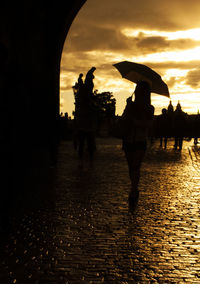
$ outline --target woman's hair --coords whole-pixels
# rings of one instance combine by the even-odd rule
[[[138,81],[135,90],[134,94],[135,92],[135,102],[141,103],[147,105],[151,105],[151,96],[150,98],[151,91],[150,84],[148,82],[144,81]]]

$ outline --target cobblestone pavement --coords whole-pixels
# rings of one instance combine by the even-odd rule
[[[54,208],[40,208],[26,213],[4,245],[2,254],[0,258],[0,284],[15,283],[111,283],[200,283],[200,192],[200,151],[198,146],[193,146],[192,142],[185,142],[182,152],[173,150],[173,142],[169,141],[168,150],[160,149],[157,142],[149,147],[143,164],[140,185],[140,199],[134,211],[130,211],[127,202],[130,184],[128,176],[127,165],[121,148],[120,141],[116,139],[98,139],[96,157],[93,165],[89,165],[87,158],[82,166],[78,164],[77,158],[70,141],[63,142],[60,148],[57,168],[51,172],[55,177],[55,185]]]

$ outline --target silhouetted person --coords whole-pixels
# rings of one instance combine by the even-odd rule
[[[162,109],[162,113],[157,119],[157,129],[160,140],[160,147],[162,147],[164,141],[164,147],[166,150],[167,146],[167,142],[169,135],[170,127],[170,123],[166,108],[164,108]]]
[[[174,137],[174,108],[172,104],[171,99],[167,109],[167,113],[169,122],[168,131],[168,137]]]
[[[147,138],[151,127],[153,122],[154,112],[154,108],[150,102],[150,85],[146,82],[142,81],[137,83],[135,90],[135,99],[133,102],[131,97],[127,99],[127,103],[126,107],[122,116],[126,117],[129,124],[129,130],[123,138],[123,148],[127,161],[129,170],[129,174],[131,182],[131,188],[129,196],[129,201],[132,202],[137,200],[139,196],[138,186],[140,177],[140,170],[147,146]]]
[[[174,148],[180,150],[182,150],[183,140],[185,134],[186,124],[186,115],[182,110],[180,103],[178,101],[177,107],[176,105],[176,110],[174,112],[174,133],[175,141]]]

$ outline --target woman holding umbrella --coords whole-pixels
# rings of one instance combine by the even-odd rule
[[[128,165],[129,170],[129,174],[131,182],[131,188],[129,196],[129,202],[134,202],[138,200],[139,194],[138,187],[140,176],[140,170],[141,166],[145,153],[147,145],[147,139],[150,127],[152,126],[154,113],[154,108],[151,104],[150,97],[151,91],[149,83],[145,81],[139,81],[136,86],[134,93],[135,93],[135,99],[133,102],[131,97],[127,99],[127,103],[126,107],[122,116],[126,117],[126,122],[129,126],[128,129],[129,129],[123,138],[123,147]]]
[[[169,98],[170,96],[167,84],[164,82],[159,74],[149,67],[143,64],[127,61],[123,61],[113,65],[120,73],[122,77],[137,84],[135,91],[135,99],[133,103],[131,98],[129,98],[123,115],[125,119],[124,119],[130,127],[123,127],[127,131],[123,138],[123,147],[128,164],[129,169],[129,173],[131,181],[131,189],[129,199],[131,202],[137,200],[139,196],[138,188],[140,173],[141,164],[143,160],[146,149],[148,132],[150,128],[153,124],[154,108],[151,104],[150,95],[152,93],[160,94]]]

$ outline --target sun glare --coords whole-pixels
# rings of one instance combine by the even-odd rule
[[[129,37],[136,37],[140,36],[140,34],[151,37],[154,36],[166,37],[168,40],[185,39],[189,39],[196,40],[196,41],[200,40],[200,28],[195,28],[197,29],[192,29],[181,31],[172,32],[156,31],[150,30],[152,31],[146,30],[140,30],[124,29],[122,31],[123,34]]]
[[[168,79],[171,77],[181,77],[186,76],[186,75],[188,71],[187,69],[176,69],[170,68],[172,69],[167,69],[165,72],[165,78]]]
[[[196,48],[180,51],[162,52],[153,53],[137,57],[137,61],[140,62],[148,61],[157,62],[164,62],[168,61],[179,62],[185,62],[195,60],[200,60],[200,47],[196,47]],[[132,61],[135,61],[135,57],[133,58],[134,60]]]

